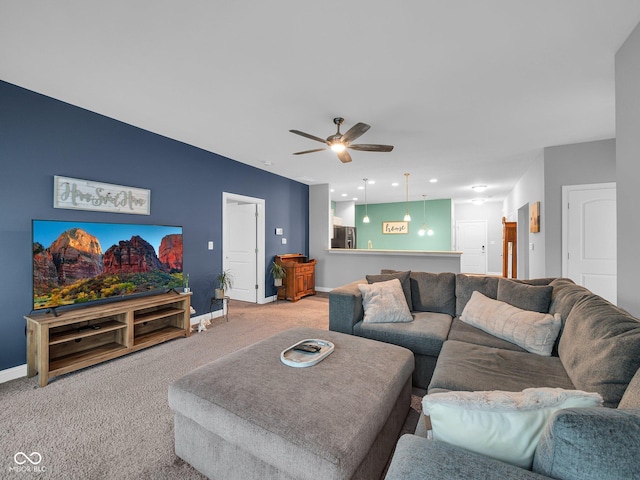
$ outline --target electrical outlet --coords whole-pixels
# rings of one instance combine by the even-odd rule
[[[214,245],[213,241],[209,241],[208,244],[208,250],[212,250],[214,249]]]
[[[287,240],[286,238],[282,238],[281,240],[281,244],[283,245],[287,244]]]

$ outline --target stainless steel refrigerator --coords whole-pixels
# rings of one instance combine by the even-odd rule
[[[333,237],[331,243],[331,248],[341,248],[356,249],[356,227],[338,226],[334,226]]]

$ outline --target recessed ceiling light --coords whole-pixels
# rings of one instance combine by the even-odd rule
[[[364,186],[358,186],[358,190],[364,190]]]
[[[330,192],[333,193],[335,192],[335,189],[332,188],[331,190],[330,188]]]
[[[481,193],[485,191],[487,189],[487,185],[475,185],[471,187],[473,191],[477,193]]]
[[[270,161],[263,161],[262,163],[266,166],[271,166],[274,164]]]
[[[394,182],[391,184],[393,187],[397,187],[399,184],[398,182]]]
[[[375,184],[375,180],[369,180],[368,183],[369,184],[371,185]]]
[[[352,199],[353,201],[357,201],[358,199],[358,197],[353,197]]]
[[[437,183],[438,181],[438,179],[437,178],[433,178],[429,180],[431,184],[432,183]]]
[[[470,201],[475,205],[482,205],[485,201],[485,199],[483,198],[477,198]]]
[[[347,197],[348,194],[346,193],[344,193],[340,195],[343,197]]]

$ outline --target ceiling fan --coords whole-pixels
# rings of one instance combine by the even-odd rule
[[[337,117],[332,120],[337,127],[337,133],[324,139],[298,130],[288,130],[291,132],[322,143],[326,144],[327,147],[297,152],[293,155],[297,155],[321,151],[329,148],[335,152],[342,163],[352,162],[352,158],[346,149],[362,151],[387,152],[392,151],[394,147],[389,145],[367,144],[351,144],[351,142],[359,137],[370,129],[370,125],[363,123],[358,123],[352,127],[342,135],[339,128],[345,120],[341,117]]]

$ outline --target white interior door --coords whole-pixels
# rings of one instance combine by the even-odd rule
[[[616,187],[614,182],[605,184],[572,186],[563,186],[563,275],[615,304],[617,300],[617,272]]]
[[[487,240],[487,226],[485,220],[465,221],[456,221],[456,234],[457,250],[463,252],[461,256],[461,273],[486,274],[487,270],[486,244]]]
[[[263,303],[259,300],[264,297],[264,200],[224,193],[223,198],[223,269],[230,271],[233,277],[233,288],[224,294],[233,299],[255,303]]]

